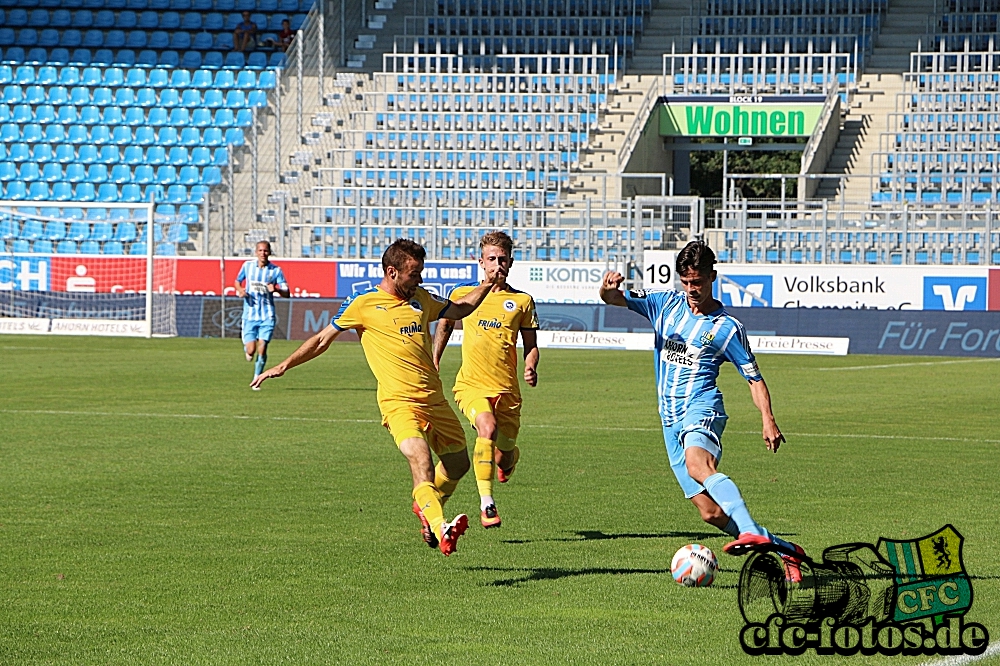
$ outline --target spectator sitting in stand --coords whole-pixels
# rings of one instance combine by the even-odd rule
[[[257,30],[257,25],[250,19],[250,12],[244,11],[242,14],[242,22],[237,25],[233,34],[234,50],[241,52],[254,49]]]
[[[282,28],[277,36],[277,40],[273,39],[268,39],[264,41],[265,45],[276,49],[280,49],[283,51],[287,51],[296,33],[291,29],[289,19],[284,19],[281,24]]]

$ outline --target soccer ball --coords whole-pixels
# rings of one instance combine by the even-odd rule
[[[671,570],[674,580],[679,584],[690,587],[707,587],[713,583],[718,568],[718,564],[715,554],[709,549],[699,544],[690,544],[682,547],[675,554],[671,562]]]

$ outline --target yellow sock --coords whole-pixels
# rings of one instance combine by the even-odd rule
[[[441,526],[444,521],[444,516],[442,506],[440,499],[440,491],[431,483],[427,482],[423,482],[414,487],[412,495],[435,534],[440,535]]]
[[[494,442],[488,438],[477,437],[475,444],[473,455],[473,462],[479,493],[481,497],[492,497],[493,479],[495,470],[494,453]]]
[[[442,507],[454,492],[460,480],[453,480],[448,477],[442,464],[439,462],[435,469],[435,482],[434,484],[440,493],[440,502]]]

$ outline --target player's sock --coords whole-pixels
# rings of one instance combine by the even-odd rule
[[[734,538],[739,537],[740,531],[738,526],[734,520],[730,517],[728,522],[725,527],[721,528],[723,532],[730,535],[734,537]]]
[[[259,354],[255,363],[255,368],[254,375],[260,375],[264,371],[267,359],[267,354]]]
[[[480,506],[481,511],[485,511],[487,507],[495,504],[494,498],[490,495],[481,495],[481,499]]]
[[[478,490],[481,498],[487,497],[492,498],[493,482],[495,469],[494,452],[494,442],[488,438],[477,437],[473,453],[473,462]]]
[[[439,462],[436,466],[435,471],[435,485],[440,494],[440,502],[442,506],[444,505],[454,492],[460,480],[453,480],[448,477],[443,464]]]
[[[795,545],[774,535],[775,534],[767,533],[772,542],[784,548],[792,551],[796,551]]]
[[[444,522],[444,516],[439,491],[434,484],[427,482],[423,482],[414,487],[412,495],[423,515],[430,525],[434,534],[440,534],[441,526]]]
[[[754,521],[749,512],[737,486],[728,476],[720,473],[715,473],[706,478],[703,483],[707,492],[731,519],[736,525],[739,533],[748,533],[770,536],[766,530]]]

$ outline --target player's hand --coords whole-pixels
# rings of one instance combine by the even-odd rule
[[[265,380],[269,378],[282,376],[284,373],[280,366],[275,366],[258,375],[249,385],[253,388],[258,388]]]
[[[524,371],[524,380],[529,386],[534,387],[537,385],[538,377],[537,370],[532,367],[526,367]]]
[[[273,293],[277,290],[276,289],[274,284],[268,283],[266,286],[269,293]]]
[[[608,271],[604,276],[602,286],[603,289],[608,290],[617,290],[624,280],[624,276],[616,271]]]
[[[769,423],[765,423],[763,430],[763,438],[765,442],[767,450],[773,452],[777,452],[781,444],[786,440],[775,423],[772,421]]]
[[[236,290],[237,295],[241,298],[244,298],[246,295],[246,290],[241,287],[237,287]]]

